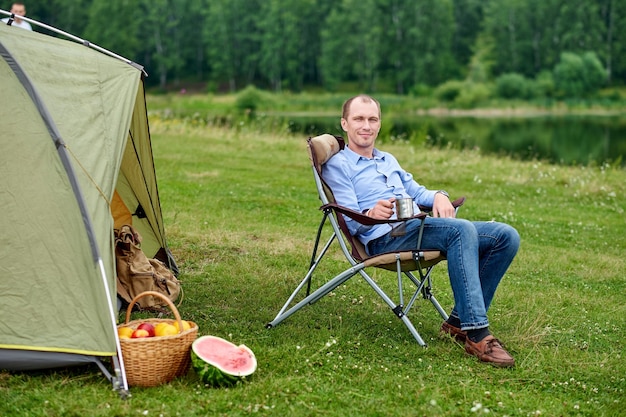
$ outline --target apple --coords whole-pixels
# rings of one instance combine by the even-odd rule
[[[147,331],[149,335],[149,337],[154,337],[155,335],[155,328],[152,324],[145,322],[146,323],[142,323],[136,328],[138,329],[142,329]]]
[[[137,329],[132,333],[131,338],[143,338],[150,337],[149,333],[147,330],[143,329]]]
[[[118,335],[120,339],[125,338],[125,339],[130,338],[132,337],[133,329],[132,329],[129,327],[121,327],[119,328],[118,329]]]

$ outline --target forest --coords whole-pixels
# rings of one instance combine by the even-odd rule
[[[274,92],[329,91],[351,88],[370,92],[421,95],[439,87],[442,94],[459,82],[498,83],[501,95],[524,98],[555,95],[584,97],[603,87],[622,86],[626,77],[626,1],[618,0],[55,0],[39,2],[26,0],[27,16],[82,38],[143,65],[148,75],[146,82],[151,88],[162,89],[198,86],[208,92],[235,92],[251,85]],[[2,8],[9,10],[12,4],[5,1]]]

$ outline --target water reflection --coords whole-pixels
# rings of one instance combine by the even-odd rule
[[[626,166],[626,117],[610,116],[551,116],[506,118],[444,117],[420,116],[399,118],[385,119],[380,137],[384,140],[405,140],[416,144],[425,142],[437,146],[450,146],[461,149],[478,147],[483,152],[509,155],[522,159],[539,159],[564,165],[615,163]],[[304,117],[291,117],[287,119],[290,131],[307,135],[313,135],[325,132],[343,135],[337,117]]]

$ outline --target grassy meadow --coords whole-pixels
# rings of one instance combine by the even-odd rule
[[[178,260],[185,295],[179,307],[182,317],[199,323],[200,333],[216,335],[250,347],[258,358],[258,370],[245,384],[221,389],[203,387],[192,370],[187,376],[156,388],[131,388],[132,397],[122,402],[96,367],[27,373],[0,373],[0,416],[232,416],[255,415],[292,416],[456,416],[479,415],[512,416],[615,416],[624,413],[626,388],[625,333],[626,171],[614,166],[572,167],[483,155],[477,150],[422,148],[396,142],[383,144],[422,184],[468,198],[459,215],[469,219],[506,221],[518,229],[523,240],[520,252],[500,287],[490,311],[491,329],[517,359],[514,369],[497,369],[465,355],[462,346],[438,336],[441,319],[433,308],[422,301],[412,309],[412,319],[429,346],[422,349],[403,325],[360,277],[354,277],[329,296],[295,314],[271,331],[265,328],[306,272],[321,214],[303,138],[275,131],[264,131],[244,121],[227,128],[185,119],[151,116],[154,155],[169,246]],[[444,263],[434,272],[435,294],[446,309],[451,307],[452,297]],[[312,278],[317,284],[343,270],[347,265],[337,249]],[[371,271],[378,281],[393,287],[396,275],[385,271]]]

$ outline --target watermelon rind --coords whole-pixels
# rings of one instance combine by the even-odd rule
[[[191,352],[191,363],[196,373],[205,385],[215,387],[230,387],[242,382],[248,377],[254,373],[257,367],[257,363],[255,355],[247,346],[243,345],[237,346],[226,340],[215,336],[202,336],[193,341]],[[210,343],[215,342],[227,344],[239,353],[237,359],[245,359],[245,366],[234,373],[228,371],[215,360],[201,356],[199,347],[203,344]],[[223,359],[228,362],[228,357]]]

